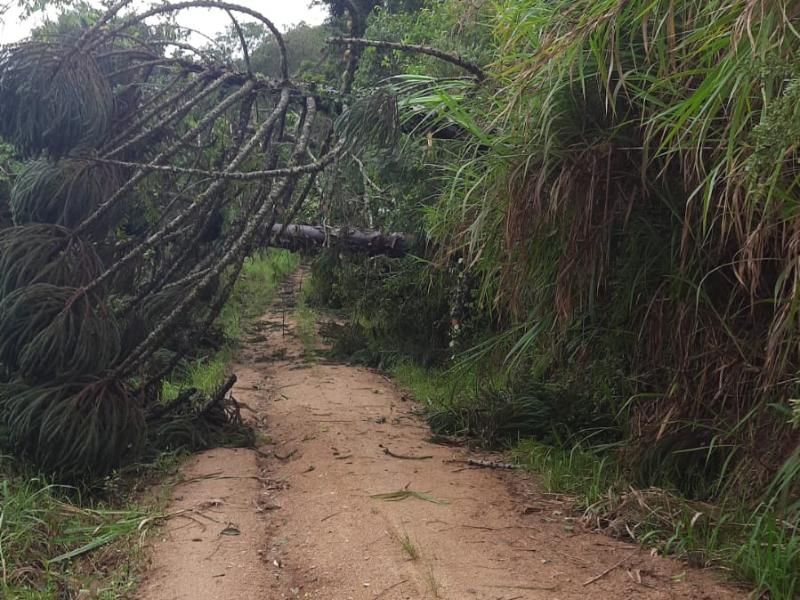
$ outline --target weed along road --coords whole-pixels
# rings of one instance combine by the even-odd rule
[[[430,443],[430,431],[414,405],[384,376],[362,368],[329,362],[318,354],[319,344],[307,334],[309,314],[292,313],[293,296],[305,274],[301,271],[290,280],[268,313],[258,322],[233,369],[238,377],[234,394],[261,433],[257,449],[217,449],[194,456],[185,467],[182,482],[175,487],[170,512],[175,514],[155,537],[149,552],[150,566],[138,596],[142,600],[232,600],[308,598],[323,600],[407,599],[496,600],[601,598],[606,599],[735,599],[744,595],[719,583],[713,573],[689,569],[685,564],[653,555],[647,550],[588,530],[557,496],[537,493],[535,483],[520,472],[483,467],[466,461],[488,457],[470,455],[466,450]]]

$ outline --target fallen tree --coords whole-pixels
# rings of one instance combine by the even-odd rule
[[[316,248],[337,245],[354,252],[363,252],[373,256],[381,254],[393,257],[399,257],[406,254],[415,241],[415,237],[411,234],[399,233],[385,233],[378,231],[344,227],[328,227],[321,225],[282,224],[277,223],[272,226],[271,234],[272,238],[271,245],[293,250]]]

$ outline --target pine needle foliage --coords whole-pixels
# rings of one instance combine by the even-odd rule
[[[38,283],[17,290],[7,295],[0,304],[0,362],[17,370],[20,375],[31,380],[52,379],[60,380],[69,379],[87,373],[101,373],[114,362],[120,350],[120,334],[116,321],[108,308],[92,296],[80,296],[76,288],[54,286],[50,284]]]
[[[109,83],[92,55],[75,47],[65,48],[57,42],[32,42],[5,48],[0,56],[0,106],[4,107],[0,115],[0,135],[10,141],[23,153],[34,154],[45,151],[57,156],[79,146],[90,146],[100,140],[107,131],[114,107],[114,100]]]
[[[30,385],[20,382],[10,382],[0,386],[0,415],[8,426],[11,442],[23,456],[32,460],[45,472],[57,474],[60,479],[72,479],[109,473],[125,456],[135,456],[142,443],[145,425],[142,408],[122,385],[111,380],[76,380],[60,384]]]
[[[33,223],[49,223],[71,228],[77,227],[107,198],[111,197],[121,184],[118,171],[114,167],[88,160],[74,159],[63,159],[56,161],[40,158],[26,163],[23,169],[16,177],[10,200],[11,210],[15,224],[22,225]]]
[[[59,226],[42,224],[11,227],[0,231],[0,299],[14,291],[33,284],[42,283],[58,286],[79,286],[87,284],[102,273],[101,261],[92,245],[72,236],[69,230]]]
[[[373,93],[355,100],[339,118],[336,123],[338,133],[343,137],[349,140],[351,147],[362,149],[367,147],[392,148],[399,142],[400,128],[397,98],[391,90],[386,88],[380,88]]]

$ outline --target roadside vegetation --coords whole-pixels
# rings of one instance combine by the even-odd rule
[[[765,597],[791,599],[800,594],[800,452],[798,448],[798,348],[795,226],[799,184],[796,167],[798,12],[789,1],[760,5],[737,0],[713,2],[523,1],[487,3],[453,0],[374,10],[364,37],[442,49],[486,69],[478,84],[460,68],[423,54],[366,48],[356,79],[372,90],[350,114],[349,130],[371,127],[341,196],[365,198],[357,211],[344,202],[338,207],[352,225],[416,233],[420,242],[405,258],[358,257],[335,249],[319,257],[314,268],[314,299],[348,315],[348,325],[325,328],[335,354],[390,371],[424,405],[433,431],[508,452],[514,461],[533,472],[545,490],[571,497],[590,527],[655,546],[694,565],[719,568]]]
[[[165,4],[139,13],[122,1],[106,15],[84,3],[69,3],[28,42],[4,50],[0,62],[0,441],[4,499],[0,512],[0,569],[7,596],[55,598],[91,582],[80,575],[81,565],[138,536],[158,513],[152,504],[140,510],[136,494],[104,492],[165,466],[181,451],[253,441],[228,393],[227,364],[248,324],[298,260],[282,252],[256,252],[272,243],[301,249],[308,240],[281,238],[278,218],[320,226],[327,245],[317,256],[296,314],[308,355],[315,355],[314,308],[336,311],[341,318],[322,328],[335,356],[391,372],[424,406],[434,434],[502,451],[535,475],[546,490],[571,497],[590,527],[654,546],[696,565],[724,569],[760,596],[788,600],[800,595],[800,326],[800,178],[798,174],[800,123],[800,10],[790,0],[324,0],[331,16],[319,28],[301,24],[282,35],[223,3],[233,24],[212,44],[194,49]],[[405,256],[389,258],[370,248],[359,254],[328,239],[328,226],[405,232],[413,243]]]

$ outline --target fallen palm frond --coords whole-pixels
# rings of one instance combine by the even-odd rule
[[[426,492],[421,492],[404,488],[404,489],[393,492],[370,495],[370,497],[377,500],[386,501],[400,501],[411,498],[416,498],[425,501],[437,504],[447,504],[447,501],[438,500]]]

